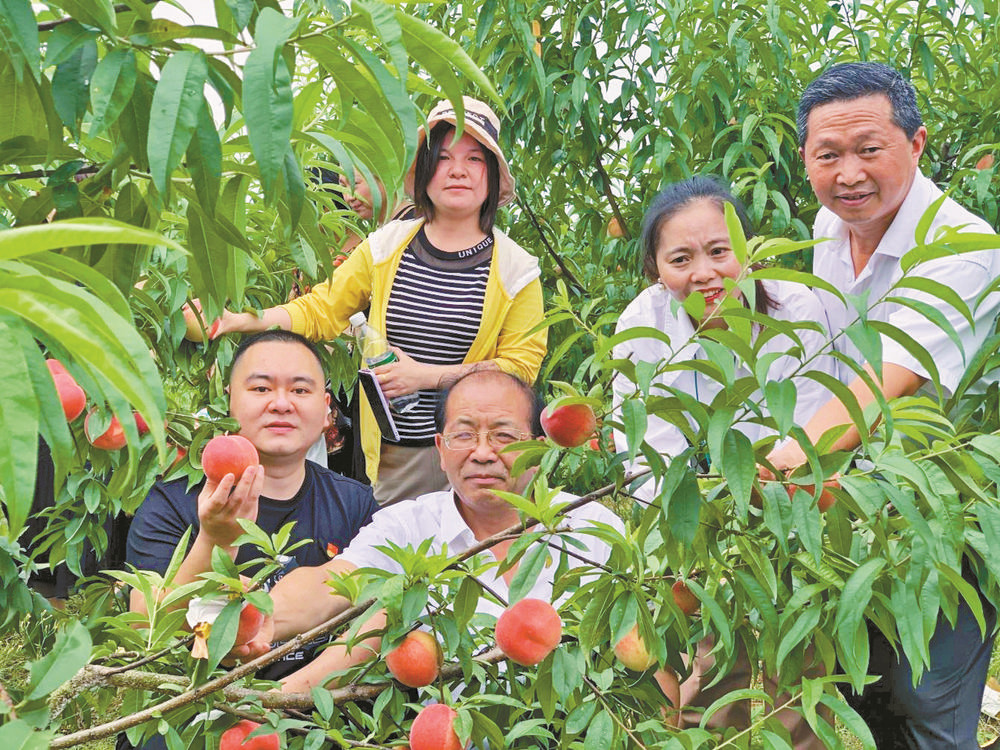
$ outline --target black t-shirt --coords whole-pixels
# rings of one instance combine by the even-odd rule
[[[293,550],[284,568],[266,581],[264,588],[268,589],[289,571],[297,566],[316,566],[327,562],[332,555],[345,549],[361,527],[367,524],[378,507],[368,486],[306,461],[305,480],[294,498],[282,502],[261,496],[256,524],[271,535],[286,524],[295,521],[291,541],[306,539],[313,540]],[[128,534],[126,561],[139,569],[164,573],[179,541],[189,527],[193,528],[190,540],[192,546],[198,530],[197,499],[203,485],[203,481],[188,489],[186,479],[167,483],[157,482],[137,511]],[[261,670],[260,679],[277,680],[293,672],[310,661],[322,639]],[[250,545],[242,545],[235,560],[239,564],[259,557],[259,552]],[[253,568],[245,572],[252,576]]]

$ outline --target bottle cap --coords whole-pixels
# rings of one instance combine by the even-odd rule
[[[349,321],[352,326],[356,327],[360,327],[366,324],[367,320],[364,311],[359,311],[350,316]]]

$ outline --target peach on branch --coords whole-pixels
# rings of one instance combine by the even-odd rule
[[[838,479],[835,477],[823,482],[823,489],[817,502],[817,506],[821,513],[828,511],[836,502],[836,497],[830,490],[840,488],[840,484]],[[804,484],[800,485],[792,484],[788,484],[787,488],[789,499],[794,501],[798,490],[801,490],[811,497],[815,494],[815,484]]]
[[[240,612],[239,623],[234,646],[242,646],[251,641],[257,635],[261,628],[264,621],[264,615],[256,606],[249,602],[245,602]]]
[[[642,672],[648,670],[656,661],[655,657],[651,655],[639,632],[637,624],[615,644],[613,649],[616,656],[623,665],[632,670]]]
[[[550,404],[543,411],[541,417],[541,424],[547,436],[560,447],[576,447],[581,445],[593,436],[596,428],[596,417],[591,406],[585,403],[569,403],[557,406],[553,409]]]
[[[117,417],[113,415],[110,424],[106,430],[99,435],[94,436],[90,427],[91,421],[97,410],[93,408],[87,415],[84,425],[84,430],[88,440],[94,447],[108,451],[122,449],[127,443],[123,427]]]
[[[248,740],[245,738],[259,727],[259,723],[244,719],[240,721],[234,726],[224,732],[219,743],[219,750],[280,750],[280,739],[276,733],[261,734]]]
[[[453,723],[458,713],[448,705],[437,703],[424,707],[414,720],[410,730],[409,741],[411,750],[463,750],[463,747],[453,727]]]
[[[248,467],[255,466],[259,463],[259,455],[253,443],[245,437],[238,435],[221,435],[213,438],[207,443],[201,457],[202,467],[206,476],[213,482],[218,483],[228,474],[233,474],[237,482]]]
[[[438,676],[443,660],[443,654],[439,644],[432,634],[420,629],[409,633],[398,646],[387,654],[385,659],[388,669],[399,682],[409,687],[421,687],[431,684]]]
[[[675,603],[682,612],[687,615],[692,615],[698,611],[700,604],[697,598],[683,580],[677,579],[672,586],[672,593]]]
[[[185,304],[182,310],[186,329],[184,337],[187,340],[196,343],[204,343],[205,337],[202,327],[203,316],[200,304],[196,302],[192,305]],[[221,320],[217,320],[205,326],[209,339],[213,338],[220,324]]]
[[[498,619],[496,627],[496,641],[502,652],[513,661],[524,666],[531,666],[539,663],[556,648],[560,641],[562,632],[562,622],[558,613],[550,603],[536,598],[525,598],[507,608]]]
[[[73,377],[67,373],[53,375],[53,379],[67,422],[71,422],[80,416],[86,406],[86,393]]]

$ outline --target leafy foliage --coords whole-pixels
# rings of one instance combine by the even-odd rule
[[[746,732],[675,731],[659,718],[665,703],[651,676],[628,673],[610,657],[613,644],[635,624],[661,665],[685,673],[682,656],[711,634],[724,666],[743,651],[778,679],[831,748],[840,742],[816,709],[826,707],[868,746],[868,730],[836,693],[837,681],[861,685],[867,668],[867,622],[872,622],[922,670],[938,613],[951,619],[961,599],[983,618],[969,572],[988,601],[998,604],[1000,431],[997,389],[970,389],[997,365],[996,336],[971,364],[963,388],[850,410],[866,441],[858,454],[832,454],[816,445],[799,485],[841,473],[834,508],[821,515],[817,495],[757,481],[755,466],[777,438],[793,434],[794,385],[769,382],[753,327],[780,324],[729,309],[731,337],[699,332],[708,362],[669,361],[660,367],[699,370],[724,386],[711,405],[654,385],[656,371],[612,359],[618,313],[641,290],[639,234],[642,209],[661,184],[697,173],[717,173],[734,184],[767,242],[749,241],[750,259],[768,262],[757,277],[809,281],[809,228],[817,208],[798,158],[793,112],[803,83],[833,60],[879,59],[911,72],[930,133],[926,172],[996,227],[997,16],[982,3],[660,2],[595,1],[584,6],[492,0],[398,7],[373,0],[216,1],[216,25],[184,25],[154,17],[152,4],[99,2],[6,0],[0,4],[0,215],[6,228],[0,235],[0,493],[5,514],[0,546],[0,595],[7,627],[56,619],[23,584],[41,552],[76,567],[85,544],[106,548],[105,518],[134,509],[181,445],[191,453],[174,473],[197,477],[200,445],[226,422],[220,370],[232,359],[233,342],[185,342],[181,306],[197,296],[210,322],[223,306],[256,310],[286,300],[296,267],[310,284],[334,272],[331,253],[355,221],[307,176],[323,164],[381,179],[391,201],[416,150],[416,131],[432,99],[474,93],[506,108],[504,142],[519,183],[518,200],[503,218],[514,239],[539,251],[549,304],[550,356],[544,372],[553,389],[605,404],[597,447],[562,451],[542,443],[524,452],[522,463],[541,466],[534,494],[518,506],[544,522],[511,549],[515,595],[543,565],[556,565],[567,641],[537,668],[520,668],[477,653],[492,641],[492,618],[474,613],[489,555],[462,560],[396,549],[405,572],[336,582],[357,604],[348,639],[374,607],[388,610],[387,644],[421,622],[438,633],[448,660],[442,681],[419,696],[458,701],[458,733],[494,747],[713,747],[745,743]],[[85,689],[103,696],[124,685],[132,736],[162,732],[174,743],[220,733],[232,720],[210,711],[222,702],[267,715],[293,747],[317,748],[326,740],[394,745],[403,738],[417,704],[375,664],[346,674],[343,688],[293,700],[246,689],[255,664],[227,672],[190,658],[175,601],[193,592],[246,591],[237,571],[223,554],[206,582],[176,591],[146,618],[125,614],[108,581],[94,585],[88,618],[40,632],[27,683],[0,702],[0,736],[20,747],[67,746],[85,738],[64,733],[64,712]],[[613,549],[608,562],[569,570],[573,540],[560,533],[551,484],[585,493],[599,486],[628,520],[628,534],[596,531]],[[106,421],[117,414],[128,437],[128,448],[107,454],[89,446],[79,422],[67,426],[42,354],[62,360]],[[53,449],[57,499],[41,539],[27,539],[39,436]],[[667,463],[643,441],[651,417],[680,425],[695,448]],[[623,465],[644,455],[661,487],[652,503],[633,503]],[[740,693],[724,700],[758,698],[753,728],[765,747],[787,747],[764,693]],[[919,344],[886,327],[862,322],[849,335],[876,363],[878,333],[894,337],[920,358]],[[732,427],[749,418],[764,398],[775,437],[753,446]],[[676,576],[684,577],[700,604],[699,615],[684,616],[670,593]],[[354,370],[344,347],[336,344],[328,366],[335,382],[350,382]],[[118,577],[148,595],[170,579],[129,571]],[[908,263],[967,246],[952,237],[916,249]],[[634,382],[637,396],[611,411],[611,379]],[[270,558],[287,545],[287,532],[271,540],[251,528],[247,535]],[[222,659],[232,628],[226,625],[210,644],[211,665]],[[910,287],[951,306],[950,290],[914,281]],[[606,443],[613,427],[627,436],[628,450],[617,453]],[[151,436],[139,437],[132,409],[150,424]],[[528,542],[562,540],[566,553]]]

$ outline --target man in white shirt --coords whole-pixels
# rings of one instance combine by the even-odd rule
[[[293,570],[271,592],[275,602],[274,617],[275,639],[285,639],[327,620],[350,606],[347,598],[331,595],[326,583],[331,573],[344,573],[368,566],[401,573],[401,566],[376,546],[388,544],[416,547],[431,538],[430,554],[439,553],[446,544],[449,554],[460,554],[480,541],[519,523],[518,510],[495,494],[494,490],[522,493],[531,479],[530,471],[515,477],[510,472],[517,454],[502,451],[506,445],[540,436],[540,403],[531,388],[512,375],[500,371],[482,370],[462,376],[442,397],[436,440],[441,456],[441,464],[451,483],[452,491],[431,493],[378,510],[363,536],[356,537],[342,554],[323,566]],[[327,682],[329,673],[369,659],[380,647],[380,638],[374,637],[348,651],[338,644],[327,649],[314,662],[283,680],[284,692],[304,692]],[[573,539],[586,545],[584,550],[574,546],[566,561],[571,568],[580,564],[578,556],[601,564],[607,560],[611,549],[597,537],[580,531],[599,523],[624,531],[620,518],[595,501],[568,513],[561,524],[577,532]],[[495,566],[479,576],[481,581],[507,601],[514,570],[498,575]],[[552,601],[553,577],[561,565],[544,566],[528,596]],[[477,605],[477,612],[498,615],[504,607],[484,595]],[[506,540],[492,547],[486,554],[503,561],[515,539]],[[384,620],[378,615],[362,628],[366,631],[381,627]],[[567,495],[559,500],[576,499]]]
[[[993,234],[991,227],[947,197],[917,168],[927,139],[912,85],[893,69],[879,63],[848,63],[829,68],[805,89],[798,110],[799,144],[809,180],[822,206],[813,229],[815,238],[829,238],[815,247],[814,273],[849,295],[867,295],[868,318],[890,323],[923,347],[928,356],[915,357],[890,336],[882,335],[882,378],[868,362],[863,365],[887,399],[908,395],[936,380],[948,394],[955,392],[970,360],[992,331],[1000,304],[1000,294],[980,296],[1000,273],[1000,254],[996,248],[940,257],[904,270],[901,260],[910,249],[936,238],[940,230]],[[930,646],[931,663],[914,689],[910,666],[873,627],[871,671],[882,676],[860,696],[847,696],[871,727],[879,748],[975,748],[979,707],[992,647],[996,611],[984,600],[988,637],[984,640],[968,606],[962,601],[954,627],[941,615]],[[831,449],[844,450],[857,446],[861,439],[841,401],[832,398],[804,427],[813,444],[830,428],[851,425]],[[837,350],[863,364],[865,358],[843,332],[858,315],[832,294],[822,292]],[[768,457],[778,469],[789,469],[806,462],[801,447],[792,441]],[[952,305],[905,282],[915,278],[920,286],[951,289],[971,311],[971,321]],[[864,381],[847,367],[840,374],[863,408],[876,399]],[[883,298],[888,295],[934,308],[954,328],[958,344],[938,324],[913,307]],[[919,223],[926,210],[938,202],[938,211],[926,231]]]

